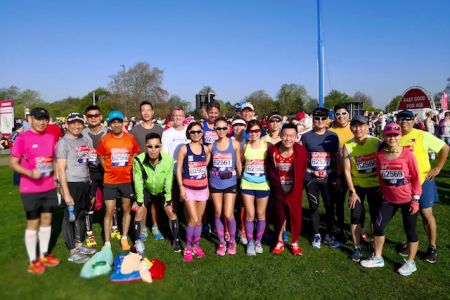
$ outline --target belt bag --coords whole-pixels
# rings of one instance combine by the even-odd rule
[[[242,178],[243,176],[243,179],[249,182],[254,183],[262,183],[266,182],[266,177],[265,175],[261,176],[257,176],[248,174],[249,173],[244,172]]]

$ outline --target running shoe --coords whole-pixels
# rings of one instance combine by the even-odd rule
[[[248,244],[248,240],[247,240],[245,231],[242,231],[241,234],[240,238],[240,242],[242,245],[246,245]]]
[[[172,250],[175,252],[181,252],[182,249],[181,244],[179,240],[180,239],[174,239],[172,242]]]
[[[153,226],[152,229],[152,235],[154,236],[155,240],[163,240],[164,238],[159,229],[157,226]]]
[[[121,235],[119,231],[120,230],[114,229],[111,232],[111,237],[112,239],[117,238],[115,239],[121,240]]]
[[[45,266],[38,260],[35,260],[28,265],[27,270],[28,272],[36,275],[40,275],[44,273],[46,270]]]
[[[147,228],[143,228],[139,234],[139,240],[140,240],[145,242],[147,239],[148,235]]]
[[[293,255],[298,256],[302,256],[303,253],[301,248],[298,244],[297,241],[296,243],[292,243],[290,244],[291,250],[293,254]]]
[[[398,254],[404,257],[408,257],[409,253],[408,248],[408,244],[406,243],[404,243],[397,246],[397,248]]]
[[[73,254],[69,256],[68,261],[73,262],[78,264],[82,264],[86,263],[89,259],[90,258],[86,255],[79,252],[78,249],[73,253]]]
[[[92,248],[90,248],[84,245],[81,245],[78,249],[78,251],[82,254],[87,255],[91,255],[97,252],[97,250]]]
[[[143,241],[139,239],[137,239],[134,245],[134,248],[137,254],[140,254],[143,258],[145,255],[144,256],[145,251],[145,246]]]
[[[282,238],[283,242],[288,242],[288,235],[286,229],[284,229],[282,233]]]
[[[321,238],[320,234],[315,234],[313,237],[312,243],[311,243],[313,248],[318,249],[320,249],[321,245]]]
[[[184,250],[183,257],[183,261],[186,262],[191,262],[193,260],[192,249],[191,247],[186,247]]]
[[[282,253],[284,250],[284,242],[282,241],[278,241],[275,247],[273,248],[272,253],[273,254],[277,255],[282,254]]]
[[[435,246],[429,245],[425,258],[426,261],[430,263],[435,263],[437,260],[437,250]]]
[[[121,239],[121,245],[122,251],[129,251],[131,248],[129,244],[128,239],[125,237]]]
[[[256,256],[255,247],[254,241],[250,240],[247,245],[246,255],[249,256]]]
[[[200,246],[194,246],[192,252],[197,258],[201,258],[205,256],[206,255],[205,253]]]
[[[365,267],[366,268],[371,268],[384,267],[384,261],[383,257],[379,258],[376,258],[373,254],[371,257],[365,260],[363,260],[360,262],[361,266]]]
[[[255,244],[255,252],[258,254],[262,254],[263,252],[263,248],[261,242],[257,241]]]
[[[86,243],[87,247],[91,248],[95,248],[97,245],[94,235],[90,235],[86,237]]]
[[[358,263],[361,261],[361,249],[359,248],[355,248],[351,256],[352,261]]]
[[[216,254],[219,256],[224,256],[226,253],[227,248],[225,242],[220,242],[216,251]]]
[[[405,259],[405,262],[397,271],[400,275],[405,276],[409,276],[414,272],[418,270],[414,261],[411,262]]]
[[[49,253],[42,258],[40,258],[40,262],[45,266],[48,267],[52,267],[56,266],[60,264],[60,260],[54,257],[53,254]]]
[[[324,240],[324,244],[325,244],[333,248],[339,248],[342,244],[342,243],[335,239],[335,237],[329,234],[326,234]]]
[[[227,252],[228,255],[235,255],[236,253],[236,242],[234,241],[230,241],[228,245]]]

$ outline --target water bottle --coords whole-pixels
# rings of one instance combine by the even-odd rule
[[[74,205],[68,205],[67,210],[68,210],[69,222],[75,222],[76,217],[75,219]]]

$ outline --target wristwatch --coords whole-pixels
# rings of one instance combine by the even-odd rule
[[[355,191],[356,190],[353,189],[349,190],[350,195],[355,193]]]

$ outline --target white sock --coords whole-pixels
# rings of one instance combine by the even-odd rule
[[[48,250],[49,243],[51,234],[51,226],[43,227],[42,225],[39,229],[39,233],[38,234],[39,238],[40,252],[41,257],[43,257],[47,254]]]
[[[27,229],[26,231],[25,229],[25,243],[27,252],[29,257],[30,263],[36,260],[36,256],[37,238],[37,231],[35,230],[31,230]]]

